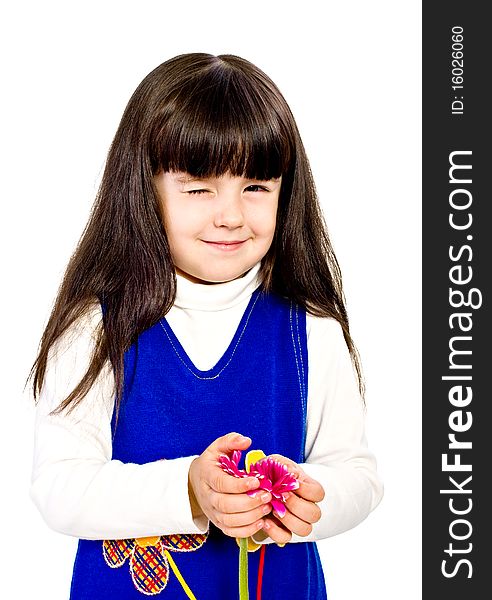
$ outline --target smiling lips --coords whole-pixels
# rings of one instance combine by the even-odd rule
[[[241,247],[247,240],[243,240],[221,241],[212,241],[202,240],[207,244],[212,247],[225,251],[232,251]]]

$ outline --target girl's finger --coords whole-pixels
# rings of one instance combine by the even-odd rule
[[[210,481],[208,483],[209,487],[216,492],[227,494],[240,494],[252,490],[257,489],[260,483],[256,477],[236,478],[222,471],[220,467],[213,468],[213,473],[210,477]]]
[[[259,490],[257,495],[253,498],[245,494],[224,494],[211,491],[210,494],[210,502],[215,511],[219,513],[229,514],[232,513],[241,513],[253,510],[268,504],[272,497],[270,493],[262,490]]]
[[[270,517],[265,519],[264,520],[263,530],[267,536],[268,536],[275,542],[281,544],[286,544],[291,540],[292,536],[291,532],[281,525],[276,519]]]
[[[299,475],[303,472],[301,468],[295,462],[290,459],[279,454],[273,454],[268,456],[274,459],[287,467],[291,473],[295,475]]]
[[[272,509],[271,505],[265,503],[265,505],[258,507],[253,510],[239,513],[217,513],[215,517],[218,523],[222,526],[230,528],[235,528],[249,526],[253,525],[258,522],[264,517],[270,513]]]
[[[310,477],[297,463],[288,458],[278,454],[272,454],[270,457],[285,465],[291,473],[295,475],[299,483],[299,488],[294,492],[306,500],[312,502],[319,502],[323,500],[325,495],[324,489],[319,482]]]
[[[317,481],[306,475],[304,477],[299,479],[299,487],[294,493],[308,501],[313,502],[320,502],[324,499],[325,495],[324,489]]]
[[[273,514],[286,529],[295,534],[302,537],[306,537],[308,535],[312,532],[312,525],[305,521],[292,514],[288,509],[282,518],[274,510]]]
[[[259,520],[252,524],[247,526],[239,527],[229,527],[220,523],[220,522],[215,523],[217,527],[221,529],[225,535],[232,537],[236,537],[241,538],[248,537],[253,535],[262,528],[264,524],[264,520]]]
[[[305,500],[294,493],[292,493],[288,498],[285,504],[288,509],[293,515],[306,522],[312,524],[318,522],[321,517],[321,511],[317,504],[313,502]]]

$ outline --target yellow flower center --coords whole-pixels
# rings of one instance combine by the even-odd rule
[[[135,541],[137,545],[143,548],[147,547],[148,546],[156,546],[160,539],[160,536],[150,536],[152,537],[147,537],[135,538]]]
[[[247,454],[245,458],[245,462],[246,470],[249,473],[252,465],[264,458],[266,458],[266,455],[260,450],[252,450],[247,453]]]

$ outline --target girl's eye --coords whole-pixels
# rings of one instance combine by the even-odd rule
[[[269,191],[268,189],[260,185],[254,184],[252,184],[246,188],[246,191],[258,192]],[[193,189],[195,190],[190,190],[186,193],[197,195],[206,193],[210,190],[202,189]]]
[[[258,191],[268,191],[268,189],[262,186],[254,184],[249,186],[245,189],[250,190],[255,192]],[[251,188],[256,188],[252,190],[251,189]]]
[[[205,193],[209,190],[201,189],[198,189],[194,190],[190,190],[189,189],[188,194],[200,194]]]

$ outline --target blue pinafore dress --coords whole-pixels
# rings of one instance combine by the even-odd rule
[[[305,311],[295,304],[272,293],[265,293],[258,288],[252,295],[230,345],[214,367],[206,371],[198,370],[188,356],[165,318],[139,335],[138,341],[126,352],[124,388],[117,428],[113,414],[113,459],[139,464],[200,454],[217,438],[234,430],[252,438],[252,449],[262,449],[266,455],[279,453],[301,464],[304,460],[308,365]],[[238,567],[239,547],[235,540],[210,524],[209,533],[202,535],[187,534],[123,540],[79,540],[71,587],[70,600],[143,600],[145,596],[155,595],[160,600],[234,600],[238,598]],[[303,542],[284,545],[268,544],[264,550],[262,600],[326,600],[326,593],[322,568],[315,542]],[[260,551],[248,552],[250,598],[255,600]],[[184,580],[183,586],[174,567]]]

